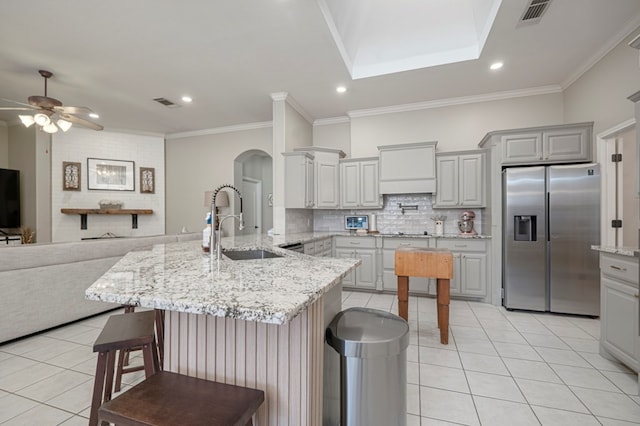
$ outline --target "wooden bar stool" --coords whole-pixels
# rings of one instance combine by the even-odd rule
[[[409,276],[433,278],[437,278],[437,297],[438,327],[440,331],[440,339],[442,344],[448,344],[449,311],[450,297],[450,280],[453,276],[453,257],[450,251],[441,249],[403,248],[398,248],[395,252],[395,273],[398,278],[398,298],[399,316],[408,321],[408,300]]]
[[[115,379],[114,392],[119,392],[121,389],[123,374],[126,374],[143,370],[145,367],[140,365],[129,367],[129,358],[131,352],[141,350],[140,346],[120,351],[118,355],[117,367],[115,373]],[[164,360],[164,311],[159,309],[155,309],[155,316],[156,338],[159,363],[159,370],[163,370]],[[124,310],[125,314],[135,312],[135,307],[131,305],[125,305]]]
[[[253,425],[252,417],[264,400],[264,391],[220,383],[169,372],[163,371],[157,373],[110,401],[104,403],[99,410],[99,419],[120,426],[173,426],[177,425],[186,426],[206,425],[215,426],[238,426]]]
[[[98,352],[98,356],[90,416],[89,425],[94,426],[98,425],[98,409],[101,403],[111,400],[113,385],[116,352],[138,347],[142,347],[145,374],[146,378],[151,377],[159,368],[159,362],[157,356],[154,327],[155,315],[154,311],[144,311],[110,316],[93,346],[93,352]]]

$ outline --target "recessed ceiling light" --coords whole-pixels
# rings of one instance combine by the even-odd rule
[[[89,115],[90,117],[95,119],[99,118],[99,115],[96,113],[90,113]]]
[[[336,89],[337,92],[340,93],[345,93],[347,90],[347,88],[343,86],[338,86]]]
[[[490,68],[492,70],[497,70],[503,67],[503,62],[496,62],[492,64],[491,63]]]
[[[189,96],[182,96],[182,98],[181,98],[183,102],[188,103],[192,102],[193,99]]]

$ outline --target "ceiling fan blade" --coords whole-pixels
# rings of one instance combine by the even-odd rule
[[[4,101],[18,105],[22,105],[23,106],[28,107],[28,109],[36,109],[31,105],[4,98],[0,98],[1,101]]]
[[[58,107],[53,107],[54,111],[61,113],[74,114],[85,114],[87,115],[93,113],[93,112],[90,108],[82,106],[60,106]]]
[[[103,130],[103,126],[88,120],[69,114],[65,113],[59,114],[60,118],[81,126],[89,128],[95,130]]]

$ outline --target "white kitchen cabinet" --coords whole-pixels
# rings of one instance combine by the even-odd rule
[[[500,132],[500,139],[502,150],[502,164],[518,164],[564,162],[590,161],[592,154],[592,144],[591,140],[592,128],[592,123],[582,123],[574,125],[551,126],[545,128],[525,129],[517,131]]]
[[[639,300],[638,275],[638,258],[611,254],[601,252],[600,257],[601,281],[601,316],[600,320],[601,328],[600,344],[601,348],[635,371],[640,373]]]
[[[436,192],[436,175],[435,154],[437,141],[405,144],[378,146],[380,157],[380,194],[388,194],[431,193]]]
[[[458,238],[456,239],[436,238],[436,247],[446,249],[452,252],[454,267],[454,277],[450,280],[451,290],[451,295],[479,298],[484,298],[487,294],[488,272],[487,266],[488,262],[488,248],[485,240],[479,239],[470,239]]]
[[[285,208],[312,208],[314,205],[314,170],[313,155],[305,152],[288,152],[283,154],[285,157]]]
[[[340,161],[340,207],[344,209],[371,208],[378,208],[382,207],[382,198],[379,192],[379,163],[378,158],[373,157],[365,159],[349,159]]]
[[[377,285],[377,268],[376,245],[376,239],[371,237],[335,237],[335,257],[360,259],[363,263],[343,279],[343,286],[346,287],[376,289]]]
[[[340,188],[339,184],[340,180],[340,171],[339,160],[345,156],[344,152],[337,149],[317,147],[302,147],[293,149],[295,153],[309,153],[313,158],[314,181],[313,208],[324,209],[337,209],[340,205]]]
[[[437,181],[437,191],[433,208],[485,207],[485,153],[478,151],[470,151],[463,153],[444,153],[436,155]]]
[[[317,257],[331,257],[332,253],[332,237],[327,237],[315,241],[305,242],[303,246],[304,254],[305,254]]]
[[[431,247],[432,239],[423,237],[419,238],[407,237],[383,237],[382,247],[383,279],[383,290],[397,292],[397,277],[395,274],[395,252],[397,248],[405,247],[414,248],[427,248]],[[435,289],[434,280],[422,277],[409,277],[409,289],[410,293],[425,294],[429,294],[430,286]]]

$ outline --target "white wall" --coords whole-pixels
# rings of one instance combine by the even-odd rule
[[[32,231],[36,231],[35,240],[39,242],[40,236],[37,229],[36,200],[36,194],[39,189],[36,185],[36,130],[33,128],[26,128],[20,124],[8,126],[8,135],[9,139],[8,144],[8,168],[15,169],[20,171],[21,223],[23,227],[29,227]],[[48,241],[45,237],[44,241]]]
[[[112,233],[118,236],[142,236],[165,234],[165,176],[164,137],[156,135],[139,135],[74,128],[65,133],[60,132],[53,135],[52,149],[51,198],[52,241],[75,241],[89,237],[98,237],[106,233]],[[87,158],[134,161],[134,191],[88,190],[88,180]],[[88,230],[80,230],[80,216],[60,213],[60,208],[99,208],[100,199],[113,199],[123,201],[125,209],[153,209],[153,215],[138,215],[138,229],[132,229],[132,220],[130,215],[88,215]],[[63,161],[77,162],[81,163],[81,191],[63,191],[62,166]],[[139,167],[155,167],[155,194],[140,194]]]
[[[313,146],[339,149],[345,152],[347,158],[351,156],[351,141],[350,143],[351,134],[350,123],[346,116],[344,121],[332,124],[320,124],[314,123],[313,130]]]
[[[212,190],[223,184],[234,184],[234,160],[243,152],[254,149],[262,150],[273,156],[272,149],[272,127],[263,127],[256,129],[196,136],[167,138],[165,145],[166,171],[166,234],[179,233],[184,228],[191,232],[196,232],[204,229],[206,213],[210,210],[204,204],[204,192]]]
[[[594,121],[594,136],[623,122],[634,117],[634,104],[626,98],[640,89],[640,68],[638,64],[638,50],[628,46],[628,42],[639,33],[639,28],[619,44],[576,81],[564,91],[564,114],[567,122],[573,122]]]
[[[0,168],[8,168],[9,155],[8,146],[8,125],[4,122],[0,121]]]
[[[559,124],[563,123],[563,106],[561,93],[548,94],[419,110],[351,118],[351,156],[355,158],[378,155],[377,146],[426,141],[438,141],[437,151],[453,151],[477,148],[478,144],[485,134],[491,131],[514,128]]]

